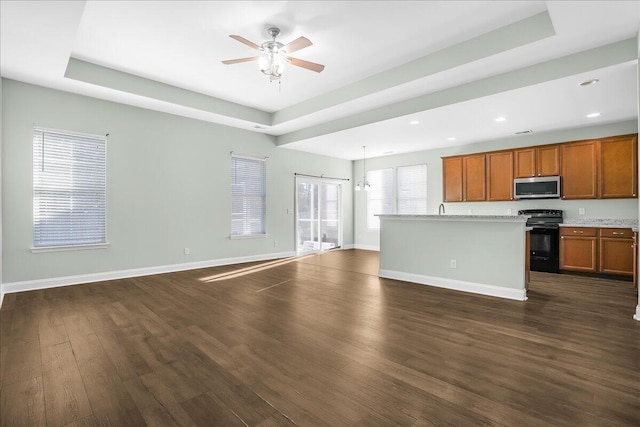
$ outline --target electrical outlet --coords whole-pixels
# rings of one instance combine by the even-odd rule
[[[185,247],[184,250],[184,255],[190,255],[190,248]]]
[[[278,245],[278,241],[276,240],[274,240],[274,247],[277,247]]]
[[[579,208],[579,215],[585,215],[586,211],[585,208]]]
[[[457,267],[457,263],[456,259],[451,259],[450,262],[450,266],[452,269],[456,269]]]
[[[512,215],[512,209],[510,208],[508,209],[507,210],[507,215]]]

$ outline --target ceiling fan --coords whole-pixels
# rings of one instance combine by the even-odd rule
[[[300,37],[285,45],[277,41],[276,38],[280,33],[280,29],[276,27],[272,27],[268,29],[268,33],[272,38],[272,40],[266,41],[260,45],[254,43],[238,35],[228,36],[260,52],[259,56],[248,57],[222,61],[222,63],[228,65],[257,60],[261,72],[269,76],[271,81],[275,80],[279,80],[282,75],[285,63],[289,63],[293,65],[317,72],[323,71],[324,65],[288,56],[289,54],[312,45],[311,41],[304,37]]]

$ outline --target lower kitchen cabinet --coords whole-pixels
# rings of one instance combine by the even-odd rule
[[[632,229],[601,229],[599,243],[599,267],[598,271],[602,273],[632,276],[634,269],[634,241]]]
[[[597,230],[594,228],[578,227],[562,227],[560,230],[560,270],[597,273]]]
[[[634,235],[631,229],[615,228],[563,227],[560,230],[560,270],[610,274],[630,276],[634,275]]]

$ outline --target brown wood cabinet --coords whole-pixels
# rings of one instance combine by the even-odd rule
[[[599,249],[599,265],[598,272],[611,274],[632,276],[634,271],[634,234],[631,229],[600,228]]]
[[[486,200],[486,183],[485,179],[486,175],[485,154],[476,154],[476,155],[463,156],[463,201],[482,201]]]
[[[514,152],[509,151],[486,154],[486,173],[487,195],[486,200],[491,201],[504,201],[513,200],[513,162]]]
[[[516,149],[448,157],[443,157],[443,201],[448,202],[475,201],[494,201],[513,200],[513,178],[523,178],[537,176],[561,176],[562,199],[638,198],[638,138],[636,134]]]
[[[561,227],[560,232],[560,269],[570,271],[590,272],[594,273],[597,272],[597,231],[595,228],[577,227]]]
[[[538,176],[551,176],[560,175],[560,145],[551,145],[547,146],[533,147],[518,150],[514,150],[514,178],[522,178]]]
[[[637,144],[637,135],[625,135],[625,136],[606,138],[600,141],[600,166],[599,170],[600,180],[600,198],[632,198],[637,196],[637,189],[638,185],[637,180],[638,163]]]
[[[463,193],[462,189],[463,185],[463,167],[462,156],[454,157],[443,158],[443,202],[459,202],[463,200]]]
[[[598,197],[598,168],[599,140],[589,140],[572,143],[562,144],[561,162],[562,178],[561,184],[562,190],[562,199],[594,199]]]
[[[575,227],[561,227],[560,232],[561,239],[560,244],[560,270],[634,276],[636,266],[635,253],[636,249],[633,230],[626,228],[605,228]]]

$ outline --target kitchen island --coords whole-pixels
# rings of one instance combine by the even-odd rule
[[[528,252],[526,234],[526,223],[528,216],[478,215],[380,215],[380,277],[400,280],[468,292],[517,300],[526,300]]]

